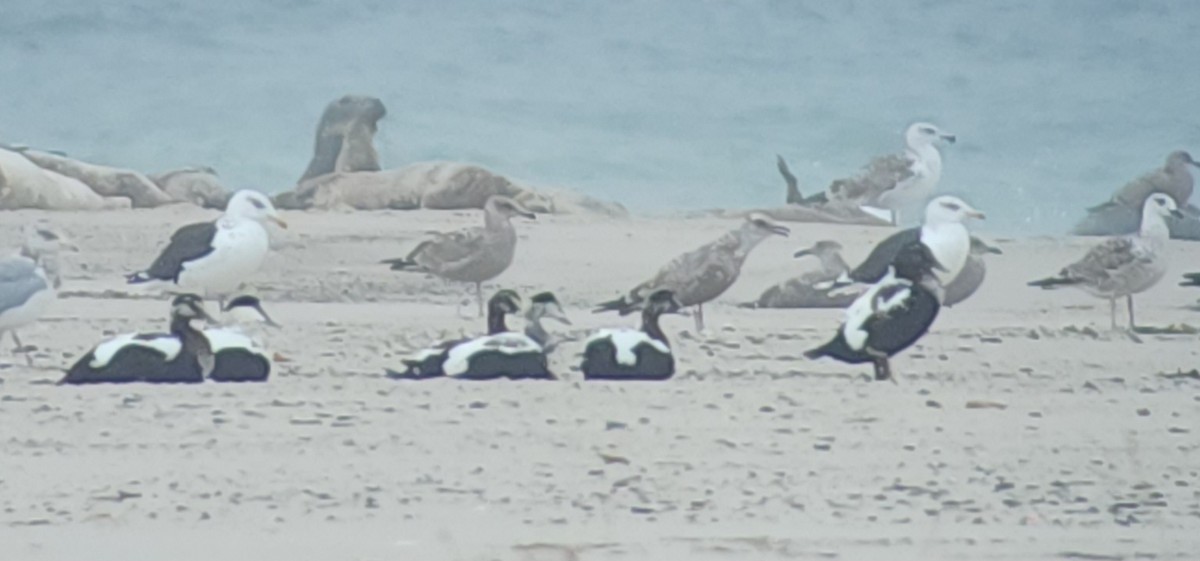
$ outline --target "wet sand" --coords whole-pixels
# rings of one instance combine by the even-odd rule
[[[473,212],[284,213],[291,226],[252,286],[283,329],[265,332],[270,348],[285,358],[267,385],[57,387],[60,372],[109,332],[164,329],[167,303],[154,292],[124,285],[122,275],[148,264],[173,227],[214,213],[178,207],[88,214],[6,212],[0,235],[15,246],[20,225],[44,216],[69,235],[82,252],[65,255],[63,295],[42,322],[20,332],[24,343],[38,347],[32,369],[0,343],[0,559],[683,559],[1170,559],[1200,552],[1200,428],[1200,376],[1163,376],[1200,367],[1200,335],[1143,335],[1140,342],[1108,331],[1108,304],[1076,291],[1043,292],[1023,283],[1053,273],[1097,240],[1036,238],[998,241],[1005,254],[989,260],[989,280],[971,300],[942,313],[929,336],[893,362],[898,384],[868,382],[869,368],[803,359],[801,352],[829,338],[841,318],[838,310],[748,310],[735,307],[800,269],[791,252],[820,238],[840,238],[853,264],[889,229],[795,224],[791,239],[769,239],[750,258],[739,283],[705,311],[708,332],[696,334],[687,316],[663,320],[679,361],[677,379],[659,384],[581,383],[577,369],[580,343],[565,343],[551,360],[562,382],[395,382],[381,375],[410,349],[443,337],[481,331],[467,288],[379,266],[379,259],[403,255],[427,231],[478,223]],[[521,238],[515,265],[489,289],[555,290],[575,325],[557,332],[580,337],[601,326],[633,325],[637,318],[592,314],[587,306],[629,289],[674,255],[721,235],[736,219],[541,217],[516,223]],[[1200,268],[1193,244],[1171,242],[1172,269],[1163,284],[1137,300],[1140,323],[1200,325],[1199,290],[1176,287],[1179,274]]]

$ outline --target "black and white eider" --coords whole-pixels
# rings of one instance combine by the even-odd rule
[[[448,359],[450,351],[457,346],[468,343],[475,339],[465,338],[443,342],[416,352],[410,357],[403,360],[405,371],[387,370],[387,377],[398,379],[421,379],[447,376],[444,365]],[[506,316],[520,312],[521,297],[514,291],[506,289],[497,292],[487,302],[487,337],[509,332],[506,322]]]
[[[260,323],[275,327],[279,327],[264,310],[259,299],[249,295],[241,295],[230,300],[223,310],[228,326],[205,329],[202,333],[208,338],[215,360],[214,366],[209,376],[210,380],[220,382],[256,382],[265,381],[269,378],[272,366],[271,356],[245,331]]]
[[[70,384],[144,382],[159,383],[201,383],[212,370],[214,361],[208,338],[191,324],[195,320],[212,320],[204,309],[202,299],[196,294],[182,294],[172,300],[170,333],[131,333],[118,336],[101,343],[83,356],[71,367],[60,383]]]
[[[940,285],[933,270],[943,270],[929,247],[919,241],[914,240],[900,249],[884,277],[855,300],[846,310],[846,319],[833,339],[820,347],[806,352],[805,356],[811,359],[828,357],[851,364],[874,363],[875,380],[891,379],[891,371],[888,359],[910,346],[926,333],[938,314],[942,297]]]
[[[262,223],[269,220],[283,228],[287,227],[266,195],[250,190],[240,190],[232,196],[223,215],[214,221],[189,224],[175,231],[167,245],[147,269],[127,276],[128,283],[135,284],[157,281],[168,283],[179,289],[196,292],[206,296],[224,297],[234,291],[260,268],[269,250],[269,236]]]
[[[669,342],[659,325],[659,317],[666,313],[679,313],[683,307],[670,290],[657,290],[649,296],[642,311],[642,324],[640,330],[619,329],[604,329],[591,336],[586,343],[581,369],[586,380],[665,380],[673,376],[675,365]]]

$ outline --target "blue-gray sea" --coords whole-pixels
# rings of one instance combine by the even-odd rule
[[[229,185],[275,191],[291,187],[306,165],[317,120],[325,104],[346,92],[378,96],[390,108],[377,140],[386,168],[427,159],[470,160],[529,183],[571,187],[648,212],[711,207],[744,207],[780,203],[784,187],[773,165],[776,152],[787,157],[809,193],[855,171],[873,155],[901,149],[902,129],[913,120],[930,120],[959,135],[960,143],[946,149],[942,190],[962,194],[990,215],[988,227],[996,232],[1058,233],[1124,181],[1153,168],[1173,149],[1200,151],[1200,2],[1193,0],[879,0],[668,1],[426,0],[259,1],[4,0],[0,25],[0,140],[65,151],[78,158],[152,172],[196,163],[215,167]]]

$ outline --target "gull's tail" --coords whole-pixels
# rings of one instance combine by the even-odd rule
[[[1027,286],[1037,287],[1045,289],[1051,289],[1063,286],[1079,284],[1081,281],[1075,279],[1064,277],[1051,277],[1029,282]]]
[[[786,200],[787,204],[804,204],[804,198],[798,188],[798,180],[790,170],[787,163],[781,155],[777,155],[777,169],[784,179],[787,186],[787,193]]]
[[[624,295],[618,299],[600,303],[593,311],[593,313],[601,313],[611,311],[616,311],[621,315],[626,315],[640,308],[640,303],[628,301]]]
[[[156,280],[144,271],[139,271],[125,276],[127,284],[139,284]]]

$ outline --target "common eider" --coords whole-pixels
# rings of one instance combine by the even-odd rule
[[[586,380],[666,380],[673,376],[675,369],[674,357],[667,339],[659,324],[660,315],[668,313],[679,313],[683,307],[671,291],[663,289],[650,294],[642,310],[641,330],[619,329],[602,329],[587,340],[581,369]]]

